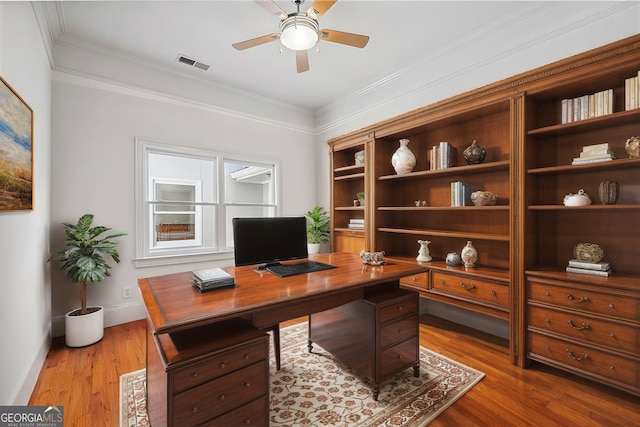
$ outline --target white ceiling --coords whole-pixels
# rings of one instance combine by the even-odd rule
[[[565,3],[562,17],[555,8],[561,2],[469,1],[382,1],[339,0],[319,19],[320,27],[368,35],[371,39],[364,49],[323,41],[319,42],[319,53],[313,49],[309,52],[310,72],[296,73],[295,53],[281,47],[279,40],[238,52],[230,44],[278,31],[279,19],[251,0],[228,1],[65,1],[56,3],[57,8],[49,8],[49,19],[59,20],[60,34],[54,34],[54,42],[70,47],[88,49],[126,58],[198,79],[205,80],[279,100],[310,111],[316,111],[352,93],[361,92],[381,84],[390,77],[410,69],[425,58],[438,57],[439,64],[447,64],[447,54],[460,46],[468,47],[479,39],[496,36],[504,32],[495,51],[504,51],[525,43],[529,27],[538,38],[541,30],[551,33],[567,26],[567,8],[574,7],[578,13],[583,2]],[[181,54],[211,66],[208,71],[185,66],[176,61]],[[286,11],[295,11],[295,6],[291,0],[277,0],[277,4]],[[308,0],[301,8],[306,11],[312,0]],[[576,12],[576,20],[586,18]]]

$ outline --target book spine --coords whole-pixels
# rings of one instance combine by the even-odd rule
[[[586,159],[574,160],[571,165],[575,165],[586,164],[595,163],[609,161],[614,160],[611,158],[603,158],[599,159]]]
[[[597,276],[606,277],[610,276],[610,271],[603,271],[584,269],[572,267],[567,266],[569,267],[566,267],[566,271],[572,273],[584,274]]]

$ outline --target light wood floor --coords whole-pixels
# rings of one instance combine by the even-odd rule
[[[429,427],[480,426],[533,426],[538,427],[569,426],[589,427],[640,426],[640,398],[537,364],[525,371],[508,363],[508,347],[506,341],[477,331],[435,318],[422,316],[420,331],[420,345],[486,373],[486,377],[435,420]],[[55,339],[30,400],[29,405],[51,405],[64,406],[65,427],[118,427],[119,410],[118,406],[119,378],[121,374],[145,367],[145,321],[137,321],[106,329],[103,341],[88,347],[76,349],[65,348],[63,340]]]

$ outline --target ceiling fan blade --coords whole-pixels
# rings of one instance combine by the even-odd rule
[[[288,14],[281,8],[272,0],[255,0],[257,3],[271,14],[276,15],[283,19],[287,18]]]
[[[323,0],[316,0],[311,6],[308,10],[307,13],[310,17],[317,20],[321,16],[330,8],[332,7],[336,0],[331,0],[327,1]]]
[[[279,39],[279,34],[275,33],[271,33],[273,34],[266,35],[259,37],[232,44],[233,47],[238,50],[242,50],[253,47],[270,42],[274,41]]]
[[[308,51],[306,50],[300,50],[296,51],[296,62],[297,72],[300,73],[305,72],[309,70],[309,62]]]
[[[360,48],[364,48],[367,44],[369,40],[369,36],[367,36],[356,34],[327,29],[322,29],[319,33],[319,39],[328,41],[347,45]]]

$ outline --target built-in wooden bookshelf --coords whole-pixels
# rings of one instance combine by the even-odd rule
[[[386,257],[415,263],[420,240],[430,240],[430,273],[405,278],[403,286],[419,290],[421,296],[504,320],[510,325],[511,362],[526,368],[532,359],[640,395],[640,266],[637,248],[640,235],[640,158],[628,158],[623,143],[632,136],[640,136],[640,109],[627,109],[625,81],[640,72],[640,39],[638,35],[495,83],[407,113],[330,141],[332,164],[332,250],[385,251]],[[614,272],[609,278],[564,271],[577,243],[598,243]],[[614,96],[608,113],[563,123],[563,101],[606,91]],[[451,206],[451,182],[464,181],[476,190],[492,191],[499,196],[496,206]],[[417,162],[412,172],[398,176],[390,163],[400,139],[407,139]],[[597,163],[571,165],[584,147],[608,142],[616,159]],[[450,267],[444,261],[448,252],[459,252],[470,239],[479,254],[476,268]],[[449,142],[457,156],[452,167],[442,169],[431,168],[429,150],[443,141]],[[601,204],[598,189],[600,181],[617,181],[620,196],[615,204]],[[462,153],[474,140],[488,151],[481,164],[467,164]],[[575,207],[563,206],[564,196],[582,189],[591,197],[592,205]],[[355,233],[346,227],[350,218],[360,213],[365,221],[365,232]],[[352,166],[355,151],[366,150],[365,166]],[[357,191],[366,191],[365,208],[352,206]],[[345,243],[350,236],[357,236],[359,244]]]

